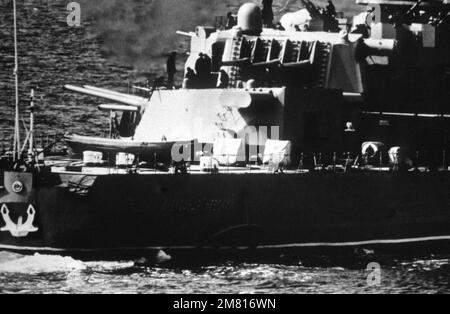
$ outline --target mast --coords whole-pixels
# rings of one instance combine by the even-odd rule
[[[17,33],[17,23],[16,4],[16,0],[13,0],[13,5],[14,27],[14,37],[15,59],[14,75],[15,77],[15,114],[14,137],[14,161],[20,159],[20,139],[19,116],[19,89],[18,66],[18,56]]]
[[[34,109],[35,111],[34,102],[35,93],[34,89],[31,90],[30,101],[30,108],[29,106],[30,114],[30,121],[29,140],[29,154],[30,156],[33,155],[34,151]]]

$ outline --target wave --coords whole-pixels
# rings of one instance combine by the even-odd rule
[[[67,272],[84,270],[88,267],[82,262],[69,257],[53,256],[36,254],[33,256],[26,256],[15,254],[0,252],[0,273],[16,273],[27,274],[48,273]]]

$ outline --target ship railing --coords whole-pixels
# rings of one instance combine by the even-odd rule
[[[34,144],[33,151],[40,153],[44,151],[48,153],[52,151],[54,147],[59,148],[63,148],[62,141],[64,134],[60,132],[39,132],[33,131]],[[6,133],[2,133],[0,136],[0,155],[6,155],[13,151],[14,135]],[[25,155],[29,153],[29,149],[25,146],[26,141],[20,149],[21,154],[25,156]]]
[[[195,166],[196,163],[188,161],[182,164],[181,171],[176,171],[173,173],[184,173],[188,174],[200,172],[208,172],[212,174],[223,173],[233,173],[241,171],[251,172],[282,173],[286,171],[290,172],[294,171],[299,174],[303,173],[316,172],[349,173],[357,171],[378,172],[380,173],[410,171],[411,172],[430,172],[435,171],[446,172],[450,171],[447,151],[445,150],[432,154],[427,151],[416,151],[413,157],[403,156],[399,153],[392,152],[372,155],[359,153],[347,152],[319,153],[302,153],[299,155],[297,168],[295,168],[294,159],[291,154],[280,153],[252,156],[245,161],[238,161],[241,155],[226,154],[210,156],[211,161],[215,161],[216,167],[213,162],[210,167],[203,168]],[[158,165],[158,156],[155,155],[154,165]],[[158,170],[158,166],[153,166],[156,172],[165,170]],[[222,161],[220,164],[218,157]]]
[[[308,171],[322,171],[343,172],[347,172],[351,169],[355,169],[359,163],[361,159],[359,155],[348,152],[344,153],[339,153],[335,152],[333,153],[313,153],[309,154],[303,153],[300,154],[297,172],[300,173]]]
[[[420,172],[431,172],[435,171],[446,172],[450,171],[450,163],[448,154],[446,150],[430,152],[430,151],[421,150],[405,156],[402,153],[393,151],[375,154],[375,155],[348,152],[320,153],[302,153],[299,155],[297,172],[299,173],[307,171],[345,173],[354,171],[387,172],[413,171]]]
[[[241,155],[225,154],[218,156],[205,156],[216,162],[204,167],[199,162],[185,161],[180,163],[168,162],[157,154],[154,155],[154,160],[150,162],[140,162],[140,156],[136,155],[132,163],[124,165],[118,165],[114,163],[115,154],[105,154],[105,163],[100,167],[107,167],[109,174],[139,173],[170,174],[193,174],[208,173],[212,174],[227,173],[231,174],[238,173],[265,173],[269,174],[278,173],[301,174],[313,172],[335,173],[374,172],[384,173],[407,172],[450,172],[448,155],[446,149],[439,152],[417,151],[411,156],[402,156],[398,153],[384,154],[378,154],[374,155],[350,152],[302,153],[294,157],[290,154],[281,153],[252,156],[244,161],[240,161]],[[88,166],[77,163],[77,167]],[[216,158],[220,156],[221,164]]]

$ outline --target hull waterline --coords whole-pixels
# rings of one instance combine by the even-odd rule
[[[248,255],[248,251],[256,255],[319,251],[346,251],[364,248],[390,251],[405,250],[444,251],[450,248],[450,197],[445,189],[450,180],[446,173],[414,174],[377,174],[307,174],[285,175],[253,174],[236,176],[232,174],[208,175],[134,175],[86,176],[61,176],[59,185],[36,189],[18,201],[8,202],[9,192],[3,193],[0,203],[8,208],[8,215],[13,223],[25,220],[30,217],[29,206],[32,205],[36,212],[32,224],[34,229],[19,235],[3,229],[0,235],[0,249],[18,252],[98,257],[115,256],[148,256],[162,250],[170,254],[205,253],[235,255]]]

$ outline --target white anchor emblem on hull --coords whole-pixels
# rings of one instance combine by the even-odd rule
[[[34,218],[35,220],[36,211],[34,207],[30,204],[27,210],[27,219],[25,223],[22,223],[24,217],[20,216],[16,225],[9,216],[10,212],[7,206],[3,205],[1,209],[1,214],[6,225],[0,229],[1,232],[5,232],[9,231],[13,237],[19,238],[26,237],[29,233],[38,231],[38,228],[33,226]]]

